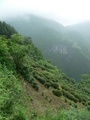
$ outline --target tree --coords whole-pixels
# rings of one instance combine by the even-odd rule
[[[12,27],[4,22],[1,22],[0,20],[0,35],[4,35],[8,38],[11,38],[9,37],[13,34],[17,34],[17,31]]]

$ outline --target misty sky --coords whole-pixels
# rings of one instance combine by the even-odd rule
[[[90,20],[90,0],[0,0],[0,20],[5,20],[6,18],[18,16],[18,15],[20,16],[31,13],[41,16],[51,19],[53,19],[59,22],[64,25],[74,24],[76,23]]]

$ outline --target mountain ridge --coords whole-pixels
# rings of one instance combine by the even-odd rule
[[[42,50],[43,54],[47,59],[51,60],[54,65],[55,65],[68,75],[70,77],[74,78],[78,80],[80,79],[81,74],[85,74],[85,73],[89,74],[90,66],[90,56],[89,47],[85,42],[85,40],[81,34],[77,31],[70,29],[72,28],[65,27],[54,21],[53,21],[39,17],[35,16],[27,16],[28,18],[28,22],[23,19],[24,20],[19,19],[9,21],[9,23],[15,27],[21,34],[25,36],[30,35],[32,38],[34,43],[38,48]],[[17,21],[19,20],[19,22]],[[79,57],[78,55],[79,53]],[[80,57],[81,55],[81,59]],[[72,71],[73,69],[73,73]],[[30,17],[30,20],[29,18]]]
[[[1,92],[0,99],[0,119],[15,120],[36,120],[38,119],[45,120],[49,119],[50,120],[54,118],[56,119],[67,120],[67,118],[75,118],[79,117],[80,118],[84,118],[87,120],[90,116],[89,112],[90,100],[90,88],[87,86],[90,86],[90,75],[84,75],[83,74],[82,79],[79,83],[75,81],[75,80],[68,77],[63,73],[56,67],[51,64],[49,60],[48,62],[43,56],[41,52],[32,42],[32,41],[31,37],[23,37],[15,32],[12,33],[12,27],[8,27],[7,31],[11,31],[9,36],[11,37],[7,38],[7,34],[6,29],[2,28],[4,35],[3,36],[1,32],[0,34],[0,94]],[[70,106],[73,106],[73,112],[70,108]],[[4,27],[8,26],[6,23]],[[41,116],[41,112],[42,110],[43,114]],[[78,109],[79,106],[82,109]],[[73,114],[71,116],[71,110]],[[50,111],[48,110],[52,110],[52,112]],[[49,111],[48,113],[47,115],[47,111]],[[1,24],[3,24],[2,21]],[[61,109],[64,108],[64,110]],[[49,116],[52,115],[52,117]],[[54,112],[54,117],[53,115]]]

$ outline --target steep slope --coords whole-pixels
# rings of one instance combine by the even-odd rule
[[[23,102],[25,102],[23,98],[24,93],[22,87],[21,87],[19,79],[13,74],[13,71],[8,70],[5,65],[1,65],[0,63],[0,120],[5,120],[3,119],[7,120],[5,119],[10,120],[17,120],[21,119],[24,120],[28,120],[27,114],[28,115],[25,103]]]
[[[8,39],[12,34],[16,34],[17,32],[14,28],[4,22],[1,22],[0,20],[0,35],[5,35]]]
[[[81,83],[77,83],[72,79],[69,78],[63,73],[49,62],[42,56],[41,51],[36,48],[32,41],[30,37],[25,37],[24,39],[21,35],[15,34],[13,36],[12,34],[9,38],[5,38],[7,37],[2,35],[0,37],[0,90],[0,119],[15,120],[26,120],[33,119],[38,116],[36,115],[39,113],[45,113],[45,111],[51,109],[56,112],[58,109],[67,108],[71,105],[75,107],[79,107],[80,106],[81,108],[86,106],[89,107],[90,103],[90,95],[88,86],[90,85],[90,76],[88,75],[84,75],[82,80]],[[88,111],[86,109],[86,115],[88,115]],[[28,114],[28,112],[31,116],[31,119]],[[45,119],[45,115],[44,118],[42,119]],[[66,117],[65,120],[67,120]],[[40,119],[42,118],[37,118]]]
[[[25,36],[31,36],[33,40],[33,41],[37,46],[38,48],[42,50],[43,54],[47,59],[51,60],[54,65],[55,65],[68,75],[69,77],[74,78],[78,80],[80,80],[80,78],[81,74],[90,73],[90,57],[89,46],[88,48],[85,42],[84,42],[85,40],[82,35],[75,31],[66,27],[66,28],[58,23],[54,21],[50,20],[49,20],[35,16],[31,15],[29,16],[25,16],[17,19],[8,20],[8,24],[9,23],[15,27],[18,32]]]

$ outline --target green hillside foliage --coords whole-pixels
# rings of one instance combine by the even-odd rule
[[[18,120],[22,119],[23,120],[27,120],[26,112],[24,104],[22,100],[23,96],[22,98],[23,92],[21,91],[23,91],[19,81],[17,77],[14,74],[13,76],[13,71],[9,71],[6,67],[5,65],[1,65],[0,63],[0,120]]]
[[[52,61],[52,63],[62,70],[65,73],[70,77],[75,79],[78,81],[79,81],[82,74],[89,74],[90,68],[90,50],[89,46],[90,44],[86,43],[86,39],[88,38],[83,37],[84,33],[82,34],[79,33],[79,32],[72,29],[68,27],[65,27],[58,23],[54,21],[42,18],[32,15],[27,15],[25,16],[17,19],[8,20],[8,23],[14,26],[18,32],[24,36],[31,36],[35,45],[37,45],[38,48],[42,50],[43,55],[48,59]],[[81,29],[85,31],[86,29],[87,28],[83,29]],[[24,19],[27,18],[29,19]]]
[[[0,20],[0,35],[4,35],[8,38],[13,34],[17,33],[15,29],[9,25],[4,22],[1,22]]]
[[[54,112],[48,111],[44,114],[46,115],[44,115],[40,117],[36,116],[38,117],[33,118],[33,120],[90,120],[90,112],[85,110],[86,109],[76,109],[72,108],[68,110],[63,110],[60,112],[57,113],[59,114],[52,113]]]
[[[3,120],[25,120],[34,119],[39,120],[37,119],[46,120],[50,120],[59,119],[60,116],[60,120],[67,120],[67,118],[73,119],[74,118],[76,119],[77,117],[81,119],[82,120],[85,118],[87,120],[88,116],[90,118],[89,114],[90,110],[90,95],[89,91],[90,81],[90,75],[83,75],[81,80],[78,84],[74,79],[71,79],[68,77],[63,73],[56,67],[51,64],[49,60],[48,62],[43,56],[41,52],[32,42],[31,37],[22,37],[21,35],[17,34],[13,34],[8,38],[4,35],[5,36],[1,35],[0,38],[0,119]],[[66,104],[66,106],[74,106],[74,109],[79,107],[84,108],[84,113],[83,115],[83,110],[81,111],[80,109],[80,114],[77,114],[78,109],[77,108],[75,112],[71,110],[69,111],[65,110],[60,111],[60,113],[56,112],[56,113],[55,117],[50,111],[49,114],[48,114],[39,115],[38,111],[37,111],[32,114],[31,109],[30,111],[31,108],[28,109],[30,101],[34,106],[32,109],[33,110],[38,107],[36,106],[34,105],[33,100],[32,96],[28,95],[29,92],[27,86],[31,88],[33,88],[30,94],[35,94],[35,92],[38,97],[39,93],[41,94],[38,104],[40,104],[40,100],[41,101],[45,104],[42,100],[43,97],[46,102],[47,100],[51,110],[52,106],[52,100],[54,100],[53,101],[57,99]],[[51,94],[49,95],[52,99],[48,100],[48,95],[44,96],[44,93],[42,92],[44,89],[48,91]],[[23,87],[23,83],[27,83],[27,85]],[[52,118],[48,117],[51,116],[52,114]],[[28,93],[25,93],[25,89],[26,91]],[[57,105],[60,103],[56,103]],[[55,110],[57,109],[56,107]],[[72,116],[71,114],[72,111]]]

